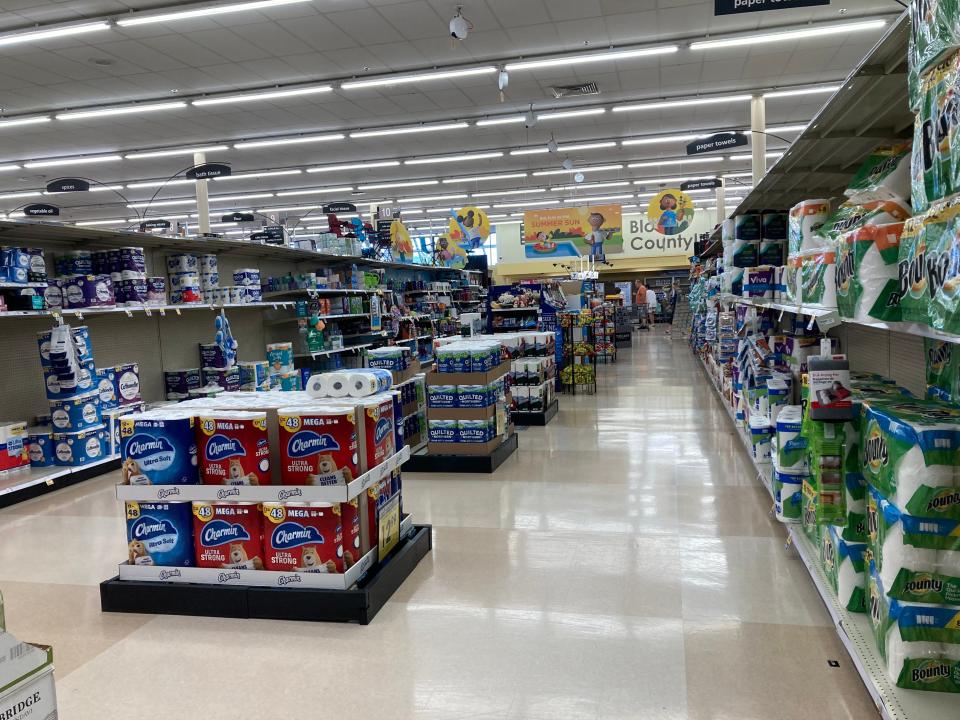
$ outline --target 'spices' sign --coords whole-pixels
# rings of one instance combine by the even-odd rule
[[[829,5],[829,0],[715,0],[715,15],[728,15],[754,12]]]
[[[743,133],[733,132],[731,133],[719,133],[695,140],[686,146],[687,155],[695,155],[747,145],[747,136]]]

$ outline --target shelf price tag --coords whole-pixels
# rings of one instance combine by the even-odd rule
[[[125,313],[128,318],[132,318],[133,316],[132,311],[129,309],[125,309]]]
[[[399,493],[384,505],[379,512],[378,522],[379,526],[378,539],[378,557],[381,562],[399,542],[400,516],[400,498]]]
[[[165,317],[165,308],[160,308],[159,311],[161,317]]]
[[[143,309],[147,317],[152,317],[152,312],[150,308],[144,305]]]
[[[179,307],[175,308],[174,308],[177,315],[177,316],[181,316],[181,311]]]

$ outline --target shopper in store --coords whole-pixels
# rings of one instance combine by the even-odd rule
[[[646,307],[649,325],[655,328],[655,314],[659,306],[659,303],[656,292],[652,289],[646,288],[645,294],[646,296]]]
[[[647,289],[642,281],[638,281],[638,283],[635,298],[635,304],[637,308],[637,321],[639,327],[646,327],[645,322],[648,314],[647,309]]]

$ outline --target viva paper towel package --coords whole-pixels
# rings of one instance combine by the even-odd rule
[[[874,201],[895,200],[902,204],[910,195],[910,166],[911,142],[901,144],[882,146],[875,149],[860,167],[844,193],[849,200],[856,203],[865,203]]]
[[[823,531],[820,547],[821,560],[830,585],[843,607],[852,612],[866,612],[865,577],[865,544],[848,542],[841,537],[840,528],[830,524]]]
[[[904,602],[888,597],[873,562],[869,562],[867,589],[868,616],[880,654],[886,663],[888,676],[897,686],[918,690],[960,693],[960,630],[955,629],[956,608]]]
[[[837,305],[840,316],[861,322],[872,319],[890,322],[900,321],[900,286],[898,274],[899,240],[904,226],[903,222],[882,225],[868,225],[841,236],[838,242],[839,255],[835,275]]]
[[[960,373],[958,373],[958,360],[960,360],[960,353],[955,352],[954,343],[928,338],[924,338],[924,347],[926,374],[926,394],[928,398],[955,403],[960,402]]]
[[[877,574],[890,597],[903,601],[942,604],[960,606],[960,536],[955,534],[960,523],[953,520],[917,517],[904,513],[880,494],[875,488],[871,488],[867,505],[869,530],[868,539]]]
[[[960,410],[939,402],[910,399],[901,400],[887,397],[870,400],[863,433],[863,470],[866,480],[894,505],[915,516],[960,519]]]

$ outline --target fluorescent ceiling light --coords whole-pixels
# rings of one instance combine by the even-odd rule
[[[174,101],[172,102],[147,103],[116,107],[90,109],[60,113],[55,116],[57,120],[69,120],[113,116],[151,112],[184,108],[187,104],[183,101]]]
[[[831,25],[811,25],[798,29],[710,40],[691,42],[690,50],[700,50],[746,46],[747,45],[783,42],[813,37],[818,38],[827,35],[841,34],[883,28],[886,24],[886,20],[866,20],[862,21]]]
[[[420,210],[406,210],[402,211],[406,214],[413,213],[419,213],[424,212],[428,214],[450,214],[450,208],[432,208],[434,209]]]
[[[239,12],[259,10],[274,7],[309,1],[310,0],[255,0],[257,1],[222,5],[215,5],[194,10],[188,10],[152,15],[145,13],[135,13],[117,20],[117,24],[123,27],[157,23],[162,23],[187,19]]]
[[[450,184],[471,182],[494,181],[509,179],[523,178],[529,175],[525,172],[520,172],[516,173],[505,173],[485,175],[467,177],[449,178],[442,180],[443,184]]]
[[[404,75],[384,76],[362,80],[344,82],[339,85],[341,89],[346,90],[397,85],[473,76],[497,72],[497,68],[492,66],[478,67]]]
[[[477,193],[472,193],[471,197],[475,198],[517,195],[521,195],[535,193],[542,193],[547,191],[542,188],[530,188],[528,189],[520,189],[500,191],[492,191]]]
[[[314,195],[332,193],[345,193],[354,191],[352,186],[345,186],[343,187],[321,188],[316,188],[279,192],[275,193],[277,197],[282,197],[302,195]]]
[[[385,136],[407,134],[412,134],[456,129],[460,129],[469,127],[468,123],[464,122],[454,122],[448,123],[390,128],[358,131],[349,133],[350,138],[364,138]]]
[[[752,160],[752,154],[737,154],[735,155],[731,155],[728,159],[732,161],[743,161]],[[780,150],[776,151],[765,152],[765,158],[779,158],[784,154],[785,150]]]
[[[345,139],[345,135],[341,133],[334,133],[330,134],[300,136],[289,138],[257,140],[234,143],[233,147],[236,149],[248,149],[309,143],[324,142]]]
[[[14,164],[4,164],[0,166],[0,172],[5,172],[20,169],[20,165]]]
[[[629,168],[637,168],[650,167],[667,166],[687,164],[708,164],[721,162],[725,159],[721,156],[706,158],[688,158],[672,160],[660,160],[632,163],[627,164]]]
[[[35,197],[43,195],[41,191],[27,191],[23,192],[18,192],[12,193],[0,194],[0,200]]]
[[[258,101],[330,92],[334,88],[330,85],[322,85],[289,89],[281,89],[250,93],[203,98],[190,102],[195,106],[207,106],[234,103],[254,102]]]
[[[345,164],[312,167],[306,169],[306,173],[318,173],[357,170],[372,168],[394,167],[400,165],[400,161],[393,160],[389,161],[358,162]]]
[[[232,202],[266,198],[270,197],[274,197],[274,193],[270,192],[266,192],[264,193],[257,193],[237,195],[221,196],[209,196],[209,202]]]
[[[674,109],[678,108],[725,103],[744,102],[750,101],[752,96],[748,94],[741,94],[718,97],[714,96],[687,99],[681,99],[615,106],[612,112],[623,112],[649,110]]]
[[[165,214],[161,215],[146,216],[142,218],[127,218],[127,223],[138,223],[145,220],[156,219],[176,220],[185,219],[191,217],[195,217],[195,215],[179,214]]]
[[[110,22],[104,21],[74,25],[62,26],[12,33],[0,36],[0,46],[4,46],[29,42],[34,42],[47,39],[77,35],[110,29]]]
[[[515,116],[510,116],[490,118],[477,121],[475,126],[482,127],[525,122],[525,115],[517,115]]]
[[[593,202],[613,200],[630,198],[634,198],[633,193],[626,193],[624,194],[614,194],[610,195],[576,198],[568,198],[561,201],[565,203],[576,203]]]
[[[444,163],[497,158],[503,156],[503,152],[497,151],[496,152],[476,153],[471,153],[459,155],[418,158],[404,161],[404,165],[416,165],[438,163]]]
[[[16,117],[7,119],[0,118],[0,128],[19,126],[43,123],[49,122],[51,118],[48,116],[31,116],[33,117],[17,118]]]
[[[117,219],[113,220],[103,220],[83,221],[75,222],[74,226],[95,226],[120,225],[129,224],[127,220],[121,219]]]
[[[541,113],[537,115],[537,121],[572,118],[579,117],[600,115],[606,112],[606,108],[591,108],[578,110],[551,112]]]
[[[673,53],[678,51],[678,45],[668,45],[656,47],[593,53],[581,53],[558,57],[508,63],[505,67],[506,71],[534,69],[565,65],[573,65],[609,61],[616,61],[640,57]]]
[[[581,150],[601,149],[615,147],[617,143],[614,141],[605,141],[601,142],[596,142],[572,144],[558,145],[558,152],[567,152]],[[517,156],[539,154],[545,154],[549,152],[546,146],[538,147],[515,150],[510,152],[510,156]]]
[[[662,178],[656,178],[638,179],[633,181],[633,185],[644,185],[657,184],[674,183],[694,180],[711,179],[715,178],[714,174],[705,176],[689,176]]]
[[[421,196],[398,199],[396,202],[399,204],[410,203],[416,203],[436,201],[442,201],[459,199],[463,199],[469,196],[465,193],[461,193],[459,194],[429,196]]]
[[[140,202],[128,204],[125,206],[131,209],[174,206],[183,205],[192,205],[196,204],[196,199],[179,199],[177,200],[171,200]]]
[[[108,155],[84,157],[79,157],[30,161],[23,164],[23,167],[28,169],[61,166],[68,166],[82,164],[88,164],[109,162],[122,160],[122,156],[117,153],[112,155]]]
[[[630,185],[630,181],[626,181],[605,182],[607,183],[576,184],[551,187],[550,190],[556,192],[560,191],[579,190],[581,189],[586,190],[627,186]]]
[[[569,174],[595,172],[602,172],[622,169],[624,166],[621,164],[610,164],[606,165],[590,166],[581,168],[575,167],[569,170],[564,169],[552,170],[544,170],[532,172],[534,176],[545,176]]]
[[[261,213],[284,212],[296,212],[314,210],[323,208],[321,205],[306,205],[302,206],[291,206],[281,207],[261,208]],[[338,213],[338,217],[349,217],[347,216],[342,216]]]
[[[193,185],[197,181],[185,179],[175,179],[171,180],[145,181],[140,182],[130,183],[126,185],[126,189],[148,189],[161,187],[169,185],[173,186],[180,185]]]
[[[124,155],[125,159],[143,159],[163,157],[170,157],[184,155],[192,155],[196,153],[224,151],[228,149],[228,145],[211,145],[186,148],[128,153]]]
[[[796,124],[792,125],[772,126],[766,127],[765,132],[769,133],[774,132],[800,132],[806,129],[808,125],[804,124]]]
[[[358,186],[358,190],[368,190],[379,189],[396,188],[429,185],[435,185],[439,184],[439,180],[419,180],[417,181],[410,181],[392,182],[378,183]]]
[[[243,173],[226,176],[221,176],[213,178],[214,181],[221,181],[242,180],[257,179],[267,177],[285,176],[302,174],[301,169],[294,169],[290,170],[285,170]]]
[[[836,84],[834,85],[829,85],[806,88],[775,91],[763,94],[764,99],[770,99],[799,96],[818,94],[823,94],[835,92],[841,88],[843,84]]]
[[[494,204],[493,207],[497,209],[506,208],[520,208],[532,206],[555,205],[559,205],[560,201],[556,199],[551,200],[535,201],[511,203]]]
[[[699,137],[704,137],[705,135],[701,133],[694,133],[692,134],[682,134],[653,137],[646,137],[630,139],[621,141],[621,146],[627,146],[656,144],[687,141],[695,139]]]

